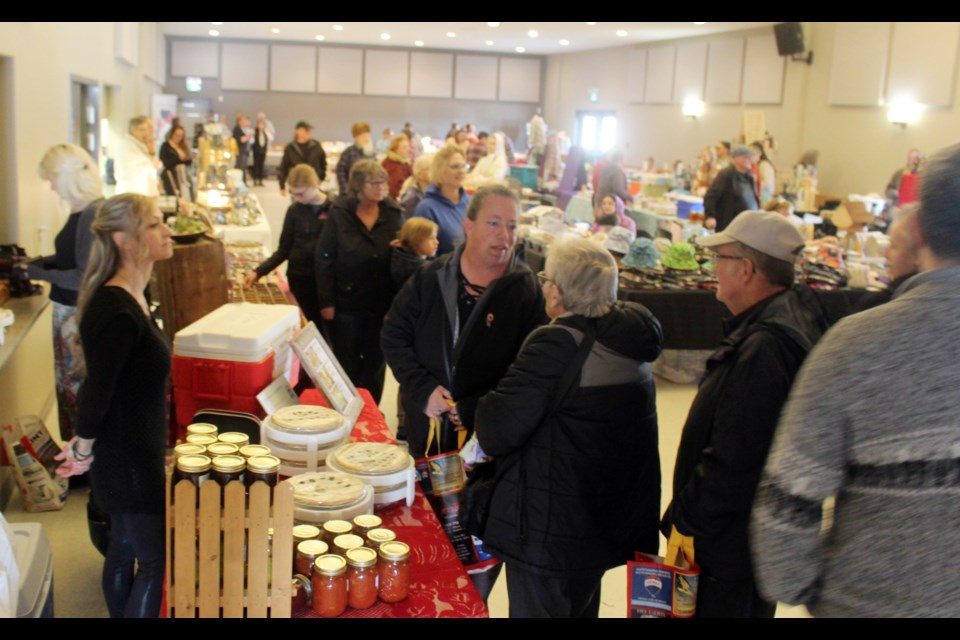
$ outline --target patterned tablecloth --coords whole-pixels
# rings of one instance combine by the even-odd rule
[[[375,511],[384,521],[384,526],[396,532],[398,540],[411,545],[410,591],[407,600],[390,605],[379,601],[372,608],[361,610],[348,609],[341,617],[348,618],[427,618],[456,617],[479,618],[488,617],[487,609],[446,536],[433,510],[418,485],[412,506],[408,507],[402,502],[377,507]],[[397,443],[368,391],[360,388],[359,392],[364,401],[364,407],[351,434],[352,441]],[[301,395],[301,403],[327,405],[319,391],[311,389]],[[319,617],[311,608],[303,608],[292,613],[295,618]]]

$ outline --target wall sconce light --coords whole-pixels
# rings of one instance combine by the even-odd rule
[[[682,112],[685,117],[695,119],[703,115],[705,104],[703,101],[695,98],[687,98],[683,103],[682,108]]]
[[[904,128],[909,124],[915,124],[918,120],[921,112],[923,108],[921,104],[908,100],[898,100],[889,104],[887,112],[887,118],[889,122]]]

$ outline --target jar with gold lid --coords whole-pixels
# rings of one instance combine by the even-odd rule
[[[174,460],[185,455],[206,455],[206,448],[200,445],[186,442],[174,446]]]
[[[367,533],[371,530],[382,527],[382,518],[373,514],[362,514],[353,518],[353,533],[365,538]]]
[[[233,480],[242,480],[246,464],[245,460],[240,455],[222,455],[212,459],[211,479],[215,480],[223,487]]]
[[[230,443],[216,442],[207,446],[206,451],[211,458],[223,455],[232,455],[236,456],[239,455],[239,447]]]
[[[386,528],[379,528],[368,531],[366,536],[367,546],[376,550],[378,550],[383,543],[396,541],[397,537],[395,533],[391,530]]]
[[[312,606],[312,583],[310,577],[300,574],[295,574],[292,580],[291,596],[292,604],[291,611],[295,613],[300,609]]]
[[[325,555],[315,559],[315,569],[312,577],[313,595],[313,609],[319,616],[330,618],[339,616],[345,611],[348,603],[348,589],[346,573],[346,560],[340,556],[332,555]]]
[[[218,433],[218,429],[215,425],[208,423],[192,423],[186,427],[186,431],[187,435],[198,434],[210,435],[216,437]]]
[[[185,440],[189,443],[201,445],[205,448],[208,446],[217,442],[217,436],[206,434],[191,434],[186,436]]]
[[[378,572],[379,576],[379,598],[385,602],[392,603],[401,601],[408,597],[410,573],[410,550],[407,544],[400,542],[388,542],[381,545],[379,552]]]
[[[295,571],[308,577],[312,576],[314,569],[314,561],[319,557],[327,554],[328,550],[328,545],[320,540],[313,539],[300,542],[296,548]]]
[[[299,525],[295,525],[292,530],[293,544],[293,553],[294,565],[296,560],[297,548],[300,542],[307,540],[319,539],[321,533],[319,527],[312,525],[303,524]]]
[[[348,598],[348,606],[355,609],[369,608],[376,602],[378,593],[377,584],[378,573],[377,568],[377,552],[364,546],[348,550],[344,556],[347,562]]]
[[[247,470],[246,477],[246,483],[249,488],[254,482],[261,481],[266,482],[271,488],[276,486],[278,482],[281,462],[279,458],[269,455],[264,455],[247,458],[246,463]]]
[[[271,450],[269,446],[260,444],[250,444],[240,447],[239,453],[246,458],[249,458],[259,456],[271,455]]]
[[[210,477],[211,460],[208,456],[200,454],[193,454],[180,456],[177,460],[177,465],[173,477],[174,486],[181,480],[185,479],[190,480],[197,488]]]
[[[250,444],[250,439],[247,434],[240,432],[226,432],[218,434],[217,438],[220,442],[224,442],[237,445],[239,448]]]
[[[332,548],[334,539],[340,535],[352,533],[353,529],[351,522],[343,520],[329,520],[322,525],[323,532],[322,537]]]
[[[343,534],[336,537],[330,551],[331,553],[343,556],[345,557],[347,550],[363,547],[364,543],[363,538],[354,534]]]

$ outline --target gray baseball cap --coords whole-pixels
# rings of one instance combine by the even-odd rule
[[[755,250],[774,258],[792,263],[804,244],[804,239],[793,223],[778,213],[752,210],[746,210],[737,215],[724,231],[709,236],[696,238],[697,245],[704,247],[714,247],[735,242],[739,242]]]
[[[752,157],[753,151],[749,147],[742,145],[738,145],[733,148],[730,152],[730,157],[733,158],[741,156]]]

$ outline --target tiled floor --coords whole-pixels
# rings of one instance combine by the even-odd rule
[[[99,586],[102,558],[92,545],[87,532],[86,507],[86,490],[73,491],[63,511],[47,513],[24,513],[18,497],[14,497],[4,515],[11,522],[40,522],[51,541],[55,562],[55,610],[57,617],[106,617],[107,613]],[[662,476],[662,505],[666,505],[672,497],[671,482],[676,452],[682,427],[696,390],[695,385],[678,385],[657,378],[657,400],[660,430],[659,444]],[[621,618],[626,614],[626,570],[622,567],[608,572],[603,579],[601,617]],[[268,181],[267,186],[255,188],[274,232],[274,243],[278,239],[287,203],[279,194],[275,181]],[[381,408],[392,430],[396,430],[396,382],[388,370]],[[490,617],[508,617],[508,604],[504,574],[502,574],[489,599]],[[808,614],[803,607],[787,607],[779,605],[777,617],[804,617]],[[56,431],[55,413],[46,422]]]

